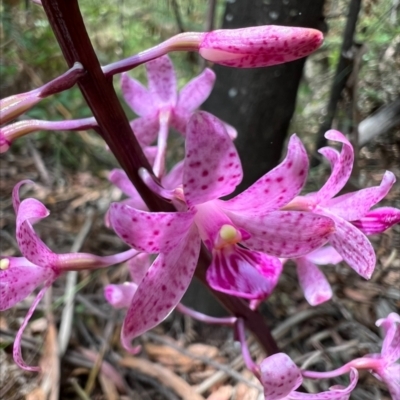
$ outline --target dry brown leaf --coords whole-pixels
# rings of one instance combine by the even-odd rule
[[[147,353],[151,359],[180,372],[189,372],[203,364],[201,361],[188,355],[183,354],[177,350],[167,345],[162,345],[147,343],[144,347]],[[190,345],[186,350],[195,357],[205,357],[213,360],[218,354],[218,348],[199,343]]]
[[[38,387],[37,387],[25,396],[25,400],[46,400],[46,395],[42,388]]]
[[[109,400],[119,400],[119,395],[117,390],[112,380],[107,377],[103,374],[101,372],[98,377],[101,387],[106,399]]]
[[[259,397],[260,393],[262,393],[262,388],[260,383],[260,391],[253,387],[250,387],[243,382],[240,382],[236,385],[235,390],[235,395],[234,399],[237,400],[257,400]],[[244,370],[242,374],[244,378],[245,378],[254,382],[254,383],[258,383],[258,381],[255,377],[250,371],[246,370]]]
[[[58,398],[60,381],[60,365],[58,353],[57,331],[54,323],[49,321],[48,328],[44,345],[44,351],[40,361],[41,371],[42,371],[41,378],[41,387],[47,399],[51,400],[57,400]]]
[[[233,387],[229,385],[225,385],[227,386],[222,386],[220,387],[207,398],[207,400],[229,400],[231,397],[233,393]]]
[[[350,288],[344,288],[343,291],[347,298],[359,302],[369,302],[376,294],[376,293],[365,291],[358,290]]]
[[[141,358],[126,357],[120,360],[119,359],[119,364],[124,367],[136,370],[143,374],[147,375],[156,379],[161,383],[172,390],[182,398],[182,400],[204,400],[204,397],[196,393],[194,389],[187,382],[170,370],[161,365]]]

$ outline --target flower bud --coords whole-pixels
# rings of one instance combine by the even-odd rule
[[[202,57],[209,61],[226,66],[243,68],[264,67],[283,63],[305,57],[320,47],[323,41],[323,36],[321,32],[317,30],[309,28],[290,27],[269,25],[270,26],[264,26],[227,30],[216,30],[205,34],[199,48],[199,52]]]

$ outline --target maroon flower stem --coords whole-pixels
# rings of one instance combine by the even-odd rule
[[[78,84],[99,126],[99,132],[151,211],[173,211],[174,209],[172,205],[149,190],[139,177],[138,172],[140,168],[144,168],[151,172],[151,168],[132,132],[130,125],[122,108],[113,87],[112,80],[104,75],[89,38],[80,12],[77,0],[42,0],[43,6],[64,56],[70,68],[75,62],[80,62],[87,73],[79,79]],[[212,291],[225,308],[234,315],[243,319],[246,325],[253,333],[269,355],[280,352],[262,316],[256,311],[252,311],[244,301],[238,298],[214,291]],[[196,277],[206,285],[206,271],[210,261],[210,256],[207,251],[203,249],[200,256]]]

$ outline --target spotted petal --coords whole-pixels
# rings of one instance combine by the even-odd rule
[[[58,256],[50,250],[37,235],[34,230],[32,224],[33,223],[48,216],[49,212],[41,202],[33,198],[29,198],[22,201],[17,209],[16,234],[17,241],[21,252],[32,263],[42,267],[54,267]]]
[[[7,257],[0,261],[1,265],[5,267],[0,269],[0,311],[8,309],[24,299],[29,295],[41,284],[55,278],[55,274],[52,269],[40,267],[32,263],[25,258],[21,257]]]
[[[111,225],[119,237],[135,249],[148,253],[153,253],[168,252],[175,248],[187,233],[193,222],[194,217],[194,213],[190,212],[169,212],[152,213],[138,210],[121,203],[114,203],[110,206],[109,215]]]
[[[126,102],[131,108],[138,116],[146,116],[152,114],[156,109],[154,102],[153,96],[149,92],[143,85],[136,80],[130,77],[127,73],[123,73],[121,77],[121,88],[123,96]]]
[[[146,63],[146,67],[148,78],[148,86],[154,102],[154,106],[159,109],[164,106],[175,106],[177,100],[176,77],[172,63],[168,56],[162,56]]]
[[[341,218],[336,216],[333,214],[328,214],[335,222],[336,231],[329,238],[330,243],[338,252],[349,265],[352,268],[360,275],[366,279],[370,278],[374,270],[376,262],[376,258],[374,250],[370,242],[364,234],[350,223]]]
[[[327,139],[339,142],[343,144],[342,149],[339,156],[337,156],[337,152],[329,147],[320,149],[319,152],[328,158],[331,163],[332,171],[330,176],[322,188],[315,194],[313,196],[318,203],[330,199],[338,193],[345,185],[350,177],[353,166],[354,158],[354,154],[353,149],[350,143],[343,134],[335,130],[328,130],[325,135]]]
[[[303,145],[300,140],[296,135],[292,135],[288,147],[288,152],[286,157],[283,162],[262,177],[246,190],[234,198],[225,202],[224,206],[227,210],[244,212],[248,213],[249,217],[256,214],[263,214],[277,210],[285,205],[299,193],[303,186],[307,177],[308,163],[308,158]]]
[[[251,249],[269,254],[277,257],[290,258],[303,256],[325,244],[334,230],[334,224],[332,220],[312,213],[292,211],[277,211],[264,215],[260,215],[248,218],[246,214],[238,213],[226,213],[236,226],[243,229],[250,234],[250,237],[243,240],[244,244]]]
[[[279,353],[268,357],[260,363],[261,380],[264,390],[265,400],[278,400],[285,399],[296,389],[301,385],[303,380],[300,369],[296,366],[289,356],[283,353]]]
[[[320,270],[313,262],[309,261],[307,257],[301,257],[294,260],[297,266],[297,272],[300,285],[302,288],[306,299],[310,305],[315,306],[323,303],[329,300],[332,296],[332,289],[324,274]]]
[[[391,171],[386,171],[381,182],[380,186],[378,186],[362,189],[349,195],[340,196],[330,201],[325,202],[323,206],[336,215],[348,221],[353,221],[362,218],[370,209],[373,206],[383,199],[387,194],[395,182],[396,180],[394,175]]]
[[[271,294],[277,283],[282,270],[282,265],[279,259],[265,254],[248,250],[232,245],[219,250],[214,251],[212,262],[207,271],[207,280],[211,287],[215,290],[239,297],[255,300],[265,299]]]
[[[362,231],[366,235],[378,234],[383,232],[392,226],[400,223],[400,209],[389,207],[382,207],[370,211],[366,213],[363,217],[355,221],[352,221],[352,224]]]
[[[128,260],[127,264],[130,275],[131,281],[137,284],[141,284],[140,283],[147,272],[151,264],[150,258],[148,254],[144,253],[139,253],[139,254],[129,260]]]
[[[179,302],[183,296],[193,276],[197,263],[200,247],[200,239],[194,225],[189,231],[170,252],[159,255],[154,262],[143,279],[136,292],[126,316],[122,330],[121,336],[124,347],[128,350],[132,350],[131,345],[131,340],[160,323],[164,319],[166,318]]]
[[[214,72],[210,69],[206,67],[202,73],[193,79],[185,85],[179,93],[179,95],[176,107],[177,110],[183,109],[192,112],[198,108],[209,96],[213,88],[216,76]]]
[[[144,117],[140,117],[131,121],[130,125],[136,137],[142,146],[147,146],[154,142],[157,137],[158,132],[160,126],[158,117],[156,114],[152,114],[152,115]]]
[[[186,154],[183,177],[183,186],[186,202],[190,206],[207,202],[231,193],[240,182],[242,178],[242,168],[237,152],[222,123],[215,117],[205,112],[198,112],[193,115],[188,123],[186,142]]]

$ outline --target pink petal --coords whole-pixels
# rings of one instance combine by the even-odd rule
[[[277,257],[290,258],[303,256],[320,247],[325,244],[334,230],[334,222],[329,218],[324,218],[313,213],[293,211],[277,211],[264,215],[260,215],[250,218],[245,214],[227,213],[235,225],[243,229],[250,234],[250,238],[244,239],[243,243],[251,249],[269,254]]]
[[[358,381],[358,372],[356,369],[352,368],[350,372],[350,382],[349,386],[345,387],[338,385],[332,386],[329,391],[322,392],[313,394],[307,393],[294,392],[289,395],[288,400],[349,400],[351,393],[354,389]]]
[[[203,203],[231,193],[240,182],[242,178],[242,170],[240,161],[237,152],[222,123],[215,117],[205,112],[198,112],[193,115],[188,123],[186,142],[186,154],[183,178],[183,186],[186,203],[190,206]]]
[[[250,215],[261,214],[279,209],[295,197],[301,190],[307,178],[308,162],[308,158],[305,150],[300,140],[296,135],[292,135],[288,147],[288,152],[286,157],[282,163],[266,174],[246,190],[234,198],[225,202],[224,208],[233,211],[241,211],[246,212]]]
[[[43,204],[37,200],[29,197],[21,202],[18,208],[16,226],[16,237],[20,250],[25,257],[32,263],[42,267],[55,267],[57,259],[57,255],[48,248],[36,234],[32,226],[33,223],[48,216],[49,212]]]
[[[400,399],[400,364],[396,363],[388,366],[378,375],[386,385],[389,392],[393,400]]]
[[[52,269],[40,267],[30,262],[26,259],[22,257],[8,257],[0,260],[3,268],[0,269],[0,311],[8,309],[24,299],[33,292],[36,287],[50,279],[55,279],[55,274]]]
[[[277,283],[282,270],[282,264],[278,258],[272,257],[265,254],[248,250],[235,245],[231,245],[221,249],[213,251],[213,257],[212,262],[207,271],[207,280],[210,286],[214,289],[231,295],[248,299],[265,299],[271,294]]]
[[[36,372],[40,371],[40,367],[36,367],[28,366],[24,361],[22,357],[21,350],[21,343],[23,332],[26,327],[38,304],[40,302],[48,288],[52,285],[52,281],[50,281],[41,290],[36,297],[34,301],[30,307],[26,316],[25,317],[23,322],[18,331],[14,341],[13,350],[13,357],[16,364],[21,368],[28,371]]]
[[[146,67],[148,78],[148,86],[154,102],[154,106],[159,109],[164,106],[175,106],[177,99],[176,79],[174,69],[171,61],[168,56],[162,56],[146,63]]]
[[[169,252],[178,244],[187,233],[193,223],[194,213],[190,212],[167,212],[153,213],[141,211],[120,203],[113,203],[110,207],[109,213],[111,225],[117,234],[124,241],[137,250],[149,253]]]
[[[221,120],[229,136],[232,140],[236,139],[237,135],[237,130],[231,125]]]
[[[327,157],[331,163],[332,171],[330,176],[322,188],[313,196],[318,203],[330,199],[338,193],[345,185],[350,177],[353,166],[354,158],[354,154],[352,146],[343,134],[335,130],[330,130],[326,132],[325,137],[330,140],[339,142],[343,144],[339,157],[337,157],[337,152],[330,148],[324,148],[319,150],[319,152]]]
[[[331,245],[333,246],[348,264],[352,268],[360,275],[366,279],[370,279],[375,267],[376,262],[376,258],[374,250],[371,244],[365,235],[350,223],[339,217],[337,217],[333,214],[328,214],[335,222],[336,231],[331,235],[329,240]]]
[[[177,108],[172,109],[170,126],[182,135],[186,137],[186,131],[188,123],[192,114],[192,112],[190,112],[182,108],[177,109]]]
[[[348,221],[353,221],[362,218],[370,209],[373,206],[383,199],[387,194],[395,182],[396,180],[394,175],[391,171],[386,171],[381,182],[380,186],[378,186],[362,189],[355,192],[350,196],[348,194],[335,198],[333,202],[328,201],[324,203],[323,207],[328,209],[331,212]]]
[[[326,246],[318,249],[310,253],[305,256],[309,261],[318,265],[324,265],[331,264],[335,265],[343,260],[342,256],[331,246]]]
[[[213,88],[216,76],[214,72],[210,69],[206,68],[202,73],[193,79],[185,85],[179,93],[176,109],[182,109],[187,111],[192,112],[198,108],[209,96]]]
[[[230,29],[216,30],[205,34],[203,40],[200,45],[199,52],[201,56],[207,60],[223,65],[234,67],[245,68],[262,67],[279,64],[297,59],[308,55],[318,48],[322,44],[323,38],[322,33],[316,30],[307,28],[298,28],[269,25],[267,26],[261,26],[237,29]]]
[[[381,326],[384,330],[385,334],[384,341],[383,341],[381,354],[384,359],[388,364],[396,362],[400,359],[400,316],[395,313],[390,313],[387,318],[379,319],[376,323],[377,326]]]
[[[104,286],[104,296],[108,303],[110,303],[115,309],[128,308],[131,303],[138,286],[134,283],[130,282],[126,282],[123,284],[112,284]]]
[[[153,97],[145,87],[141,83],[134,79],[130,77],[126,72],[121,75],[121,88],[123,96],[126,102],[131,108],[138,116],[145,116],[149,115],[153,113],[157,110]]]
[[[121,334],[122,344],[127,350],[131,350],[131,340],[154,327],[167,317],[179,302],[183,296],[191,280],[196,267],[200,248],[200,239],[196,229],[193,225],[192,227],[170,252],[161,254],[156,259],[141,282],[135,294],[125,319]]]
[[[159,120],[157,115],[153,114],[145,117],[140,117],[131,121],[130,125],[136,137],[142,146],[148,146],[156,140],[159,129]]]
[[[268,357],[260,363],[261,380],[264,390],[265,400],[276,400],[285,399],[296,389],[302,384],[303,379],[299,368],[294,363],[289,356],[283,353],[279,353]]]
[[[166,176],[162,178],[162,185],[167,189],[175,189],[180,185],[182,185],[183,181],[184,161],[185,160],[178,162],[170,171]]]
[[[363,217],[357,220],[350,222],[355,226],[362,231],[366,235],[378,234],[383,232],[393,226],[400,223],[400,209],[389,207],[382,207],[370,211],[366,213]]]
[[[301,257],[294,260],[297,266],[297,270],[298,278],[306,299],[310,305],[315,306],[323,303],[329,300],[332,296],[332,290],[330,285],[325,276],[315,264],[314,264],[305,257]]]
[[[144,253],[141,253],[127,261],[127,264],[131,279],[135,283],[139,285],[145,275],[151,264],[150,258],[148,254]]]

